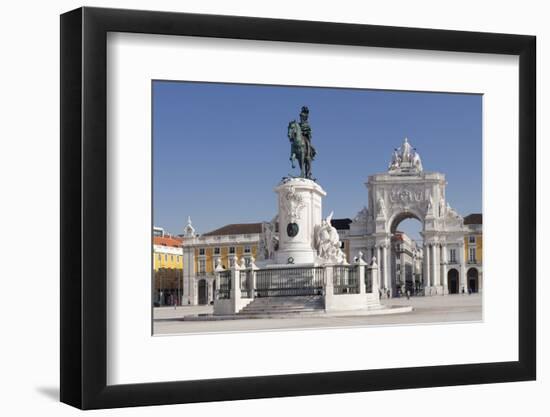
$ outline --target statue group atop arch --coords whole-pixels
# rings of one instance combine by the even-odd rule
[[[421,159],[415,148],[412,147],[408,141],[408,138],[405,138],[401,148],[395,148],[388,169],[391,174],[420,174],[423,170]]]

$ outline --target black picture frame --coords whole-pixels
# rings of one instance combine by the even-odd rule
[[[334,23],[178,13],[94,8],[85,7],[63,14],[61,20],[61,302],[60,310],[61,330],[61,401],[82,409],[90,409],[338,393],[532,380],[536,378],[536,163],[536,38],[532,36]],[[106,42],[108,32],[120,32],[328,44],[517,55],[519,59],[519,304],[519,361],[507,362],[264,376],[107,386],[107,272],[107,180]]]

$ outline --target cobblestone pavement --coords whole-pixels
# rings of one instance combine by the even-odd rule
[[[397,298],[380,300],[383,304],[399,306],[412,305],[414,309],[411,313],[370,316],[359,316],[282,318],[211,321],[185,322],[178,319],[186,315],[192,315],[212,312],[212,306],[159,307],[154,309],[154,335],[172,334],[222,332],[295,329],[312,328],[369,326],[374,325],[402,325],[450,322],[482,321],[482,294],[471,295],[456,295],[425,297]]]

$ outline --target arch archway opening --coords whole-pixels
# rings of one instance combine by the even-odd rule
[[[205,279],[201,279],[198,283],[198,303],[199,305],[203,305],[207,304],[208,300],[208,289],[207,282]]]
[[[468,269],[467,274],[467,278],[468,292],[478,293],[479,289],[479,276],[478,271],[477,269],[472,267],[472,268]]]
[[[393,220],[390,226],[391,239],[390,274],[393,295],[399,297],[405,295],[415,295],[422,291],[423,285],[423,223],[416,215],[410,212],[404,212],[397,215]]]
[[[448,271],[447,276],[447,282],[449,294],[458,294],[459,292],[459,273],[457,269],[453,268]]]

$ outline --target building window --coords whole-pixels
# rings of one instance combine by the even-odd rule
[[[251,261],[250,257],[245,257],[245,265],[247,268],[250,267],[251,263]]]
[[[236,247],[233,246],[229,247],[229,254],[235,254],[235,248]]]
[[[470,235],[469,238],[469,242],[470,244],[474,244],[476,243],[476,239],[475,235]]]
[[[206,261],[203,259],[202,259],[198,261],[198,272],[202,274],[203,273],[205,273],[206,265]]]
[[[450,249],[450,262],[452,263],[456,263],[456,249]]]
[[[158,261],[161,261],[161,254],[158,254]]]
[[[345,242],[343,241],[340,242],[340,247],[341,249],[345,249]]]
[[[476,248],[469,248],[469,262],[475,262],[476,260]]]
[[[171,262],[173,262],[174,261],[173,256],[172,254],[170,258]]]
[[[245,253],[250,253],[251,251],[251,247],[247,245],[246,247],[245,245],[244,252]]]
[[[235,262],[234,258],[230,258],[229,260],[229,264],[230,268],[234,267],[235,263]]]
[[[166,263],[168,260],[168,256],[169,255],[165,254],[165,259]]]
[[[205,248],[199,248],[199,255],[205,255]]]
[[[219,247],[215,247],[214,249],[214,253],[215,255],[219,255],[220,253],[220,249]]]

